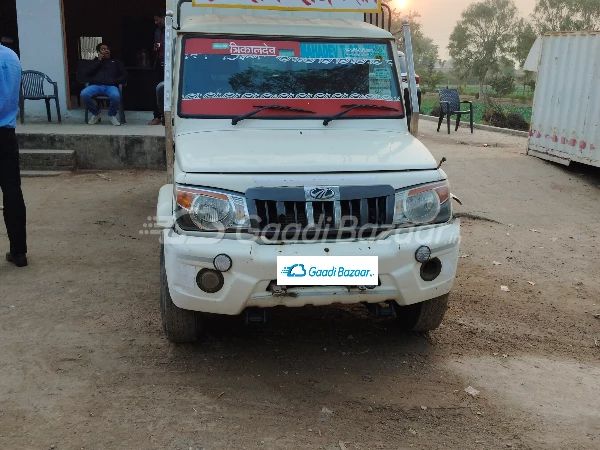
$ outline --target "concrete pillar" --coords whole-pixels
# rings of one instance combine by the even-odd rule
[[[61,0],[16,0],[20,55],[21,63],[23,70],[35,70],[45,73],[54,81],[58,83],[59,96],[61,111],[65,117],[68,113],[67,106],[66,81],[67,77],[63,35]],[[25,116],[46,116],[45,101],[25,101]],[[52,113],[53,121],[56,121],[56,110],[52,101]]]

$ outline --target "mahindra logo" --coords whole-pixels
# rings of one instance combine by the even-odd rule
[[[310,192],[310,197],[311,197],[318,200],[327,200],[332,198],[335,197],[336,193],[335,193],[334,189],[327,187],[319,187],[312,189]]]

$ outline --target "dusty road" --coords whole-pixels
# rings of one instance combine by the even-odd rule
[[[454,191],[466,204],[457,211],[491,220],[463,218],[462,258],[447,320],[439,330],[429,335],[398,334],[392,321],[370,318],[362,307],[337,307],[274,311],[267,326],[248,329],[237,318],[225,318],[211,325],[206,340],[193,346],[172,346],[162,336],[158,303],[158,239],[143,226],[154,212],[156,193],[164,178],[162,173],[87,173],[51,179],[27,179],[24,183],[29,212],[30,267],[20,270],[0,261],[0,450],[40,449],[368,449],[600,449],[600,325],[600,301],[599,172],[577,168],[568,170],[524,155],[525,139],[478,131],[436,135],[432,123],[422,122],[423,139],[438,159],[445,155]],[[0,226],[0,249],[8,248],[4,228]],[[469,385],[481,393],[475,398],[463,391]]]

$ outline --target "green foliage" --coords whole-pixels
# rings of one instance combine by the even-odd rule
[[[490,124],[489,120],[484,120],[484,116],[492,120],[495,126],[501,126],[497,124],[502,124],[506,127],[526,131],[529,129],[529,124],[531,120],[532,107],[525,107],[503,106],[496,103],[492,110],[486,114],[489,108],[485,103],[473,102],[474,114],[474,123],[480,123]],[[428,115],[438,117],[440,112],[439,99],[431,98],[422,100],[422,113]],[[492,112],[496,113],[492,119],[491,115]]]
[[[429,113],[429,115],[437,117],[439,117],[441,111],[441,107],[438,101],[436,104],[434,104]]]
[[[513,0],[484,0],[469,6],[462,14],[461,19],[456,25],[450,37],[448,48],[454,64],[454,71],[463,79],[473,74],[483,87],[488,71],[498,70],[500,56],[508,55],[514,50],[515,35],[514,30],[517,23],[517,9]]]
[[[445,78],[445,74],[435,69],[435,61],[433,58],[434,55],[430,55],[431,57],[425,70],[419,72],[420,76],[420,81],[421,89],[424,94],[428,92],[434,92],[437,88],[437,86],[443,82]]]
[[[489,80],[489,84],[495,93],[501,96],[505,96],[511,94],[515,91],[515,79],[514,75],[507,74],[509,75],[497,75],[493,77]]]
[[[414,63],[416,73],[420,76],[422,81],[429,90],[442,81],[435,68],[439,60],[439,51],[438,47],[430,37],[424,35],[419,12],[410,11],[406,17],[409,21],[411,32],[411,40],[413,49]],[[394,9],[392,13],[392,33],[397,39],[398,48],[402,51],[406,53],[405,49],[404,34],[402,26],[402,14]]]
[[[549,31],[565,31],[594,30],[600,28],[600,0],[537,0],[535,9],[533,15],[533,25],[539,34]]]
[[[521,68],[522,68],[528,56],[531,49],[537,38],[537,33],[532,24],[524,19],[520,19],[517,27],[517,31],[515,45],[513,53],[516,60]]]
[[[487,106],[483,113],[482,118],[483,122],[496,127],[506,128],[507,124],[507,120],[504,111],[498,103],[490,102]]]
[[[526,120],[524,112],[518,108],[509,108],[503,107],[499,104],[491,101],[485,106],[482,116],[482,121],[485,123],[496,127],[507,128],[524,131],[529,130],[529,123],[531,116],[531,109],[529,109],[529,113]]]

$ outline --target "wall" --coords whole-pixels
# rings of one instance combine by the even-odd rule
[[[16,0],[19,43],[21,63],[23,70],[37,70],[45,73],[54,81],[58,82],[61,112],[67,112],[65,57],[64,53],[61,5],[61,0]],[[45,103],[41,101],[26,101],[25,108],[26,115],[45,116]],[[53,119],[56,120],[55,112],[53,108]]]

